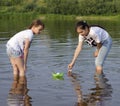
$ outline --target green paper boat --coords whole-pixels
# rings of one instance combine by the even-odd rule
[[[58,73],[54,72],[52,74],[52,78],[56,80],[64,80],[63,75],[64,77],[64,73],[62,73],[56,72]]]

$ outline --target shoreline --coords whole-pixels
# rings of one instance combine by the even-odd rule
[[[28,12],[30,13],[0,13],[0,18],[4,18],[6,16],[15,18],[14,17],[22,16],[20,17],[29,16],[39,18],[42,20],[49,20],[47,19],[52,20],[113,20],[111,21],[115,20],[113,21],[118,20],[119,20],[120,16],[120,15],[108,15],[110,16],[105,15],[107,16],[103,15],[105,16],[99,15],[90,15],[86,16],[72,15],[68,15],[54,14],[40,14],[32,12]]]

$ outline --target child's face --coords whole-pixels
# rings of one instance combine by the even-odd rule
[[[86,27],[85,29],[81,29],[79,26],[77,29],[77,33],[85,37],[86,36],[87,36],[89,32],[89,28]]]
[[[33,28],[33,33],[36,34],[40,34],[43,29],[43,26],[39,25],[40,26],[33,26],[33,27],[32,30]]]

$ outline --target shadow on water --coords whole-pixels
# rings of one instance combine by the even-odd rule
[[[70,80],[72,83],[75,91],[77,95],[77,103],[75,103],[75,106],[105,106],[105,102],[111,100],[112,98],[112,86],[106,82],[108,82],[108,80],[105,76],[105,74],[97,75],[94,76],[95,86],[95,87],[90,89],[90,93],[86,95],[84,95],[81,89],[83,87],[81,87],[79,78],[80,76],[78,74],[72,73],[69,75],[68,75],[70,79]]]
[[[9,91],[9,92],[7,100],[8,106],[32,106],[31,101],[32,98],[28,95],[29,88],[28,90],[27,85],[27,78],[25,77],[20,77],[14,76],[13,83],[12,81],[11,87]]]

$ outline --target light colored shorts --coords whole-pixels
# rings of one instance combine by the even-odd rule
[[[23,58],[23,54],[22,50],[16,50],[11,47],[8,45],[7,46],[7,50],[6,50],[9,57],[13,57],[14,58],[19,57]]]
[[[102,46],[99,51],[99,53],[95,60],[95,65],[98,66],[103,66],[105,60],[110,50],[112,45],[112,40],[110,36],[109,38],[108,38],[103,42]]]

